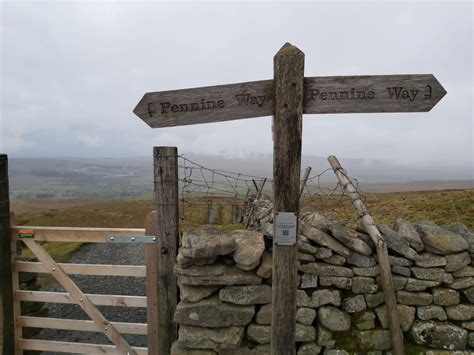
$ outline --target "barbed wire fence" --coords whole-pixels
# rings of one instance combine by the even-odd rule
[[[180,206],[180,216],[183,226],[195,226],[205,224],[215,224],[224,225],[241,224],[246,228],[249,216],[252,212],[252,202],[262,196],[271,200],[273,193],[273,178],[224,170],[205,166],[180,154],[178,161],[179,172]],[[329,221],[334,220],[354,227],[358,225],[358,219],[351,201],[335,176],[331,168],[324,168],[319,172],[308,177],[305,182],[300,200],[300,209],[301,213],[317,212]],[[386,223],[396,217],[417,220],[431,220],[436,222],[438,218],[433,215],[434,208],[431,203],[429,193],[417,192],[416,196],[417,202],[416,206],[411,202],[409,193],[400,193],[400,197],[394,203],[394,198],[388,198],[383,194],[365,191],[357,178],[353,177],[346,171],[346,175],[354,186],[364,202],[376,219]],[[445,219],[455,222],[460,222],[458,202],[454,200],[446,193],[446,202],[441,213]]]

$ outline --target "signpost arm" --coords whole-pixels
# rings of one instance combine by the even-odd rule
[[[273,164],[274,194],[274,212],[293,212],[298,213],[299,205],[301,154],[303,99],[304,53],[287,42],[274,57],[274,76],[275,104],[273,128],[274,136],[274,160]],[[288,355],[295,354],[296,303],[297,273],[297,237],[294,245],[277,245],[274,237],[273,246],[273,274],[272,297],[272,324],[271,351],[273,355]]]
[[[168,355],[171,351],[171,345],[177,338],[177,325],[173,321],[174,315],[176,308],[178,295],[177,284],[173,269],[177,253],[179,227],[178,206],[178,178],[177,147],[154,147],[154,195],[157,225],[158,250],[157,254],[158,260],[158,348],[157,355]]]

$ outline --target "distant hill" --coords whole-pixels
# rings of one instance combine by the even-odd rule
[[[25,198],[78,197],[95,198],[134,196],[146,195],[152,193],[153,169],[152,157],[100,158],[65,158],[10,158],[10,186],[13,198]],[[406,166],[383,160],[370,160],[341,158],[341,163],[351,176],[357,178],[366,191],[379,192],[474,188],[473,174],[468,167],[432,167]],[[220,156],[198,155],[190,153],[183,156],[207,168],[272,178],[272,155],[257,155],[244,159]],[[302,156],[302,168],[312,166],[312,175],[317,175],[330,167],[325,158],[314,156]],[[321,176],[321,183],[334,183],[335,179],[330,170]]]

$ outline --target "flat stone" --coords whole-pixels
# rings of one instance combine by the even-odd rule
[[[427,251],[430,252],[443,255],[461,252],[470,248],[466,240],[461,236],[440,227],[430,221],[424,221],[415,224],[416,228],[420,235]]]
[[[415,321],[410,331],[410,333],[414,341],[418,344],[440,349],[455,350],[462,350],[466,347],[468,332],[464,329],[448,323],[442,323],[435,321]]]
[[[433,295],[429,293],[421,292],[409,292],[401,290],[402,291],[397,291],[397,297],[398,303],[406,305],[428,305],[432,303],[433,299]]]
[[[202,266],[192,266],[188,268],[182,268],[175,266],[174,270],[176,275],[178,275],[178,281],[185,285],[205,286],[230,285],[256,285],[261,283],[262,279],[253,272],[242,270],[234,266],[222,264],[214,264],[216,265]]]
[[[374,293],[378,291],[378,287],[375,283],[375,279],[366,277],[361,277],[357,276],[352,278],[352,292],[356,294],[370,293]]]
[[[446,226],[446,229],[450,231],[463,237],[467,242],[469,246],[469,251],[470,253],[474,253],[474,233],[471,232],[466,226],[461,223],[457,222],[456,222]]]
[[[465,277],[473,277],[474,275],[474,267],[472,266],[467,266],[461,269],[460,269],[453,273],[453,276],[458,278]]]
[[[179,283],[178,285],[180,290],[180,298],[182,301],[190,303],[197,302],[211,295],[219,289],[218,287],[214,286],[193,286],[183,285]]]
[[[306,325],[311,325],[316,317],[316,313],[315,309],[311,308],[303,307],[299,307],[297,308],[296,317],[296,321],[301,324]]]
[[[316,330],[313,326],[296,323],[295,337],[295,341],[298,342],[312,342],[316,340]]]
[[[401,266],[392,266],[391,269],[392,273],[407,277],[410,277],[411,275],[411,273],[410,268]]]
[[[436,281],[422,280],[412,278],[408,278],[406,284],[404,288],[407,291],[413,292],[418,291],[424,291],[428,288],[432,288],[440,285],[441,283],[440,281]]]
[[[297,259],[301,261],[309,261],[307,262],[315,261],[316,259],[313,255],[300,252],[298,252]]]
[[[339,277],[323,276],[319,277],[321,287],[322,286],[330,287],[331,286],[342,289],[351,289],[352,283],[352,279],[348,277]]]
[[[215,256],[211,257],[201,258],[192,258],[186,257],[182,254],[182,250],[181,247],[178,251],[178,254],[176,260],[179,266],[184,268],[195,265],[201,266],[204,265],[209,265],[214,264],[217,258]]]
[[[407,240],[400,237],[398,233],[387,227],[383,225],[377,224],[377,226],[385,238],[386,243],[388,248],[392,250],[406,258],[410,260],[416,260],[419,258],[419,254],[412,248],[410,246]]]
[[[324,351],[324,355],[349,355],[349,353],[344,350],[336,349],[332,349],[326,348]]]
[[[264,304],[258,311],[255,318],[255,322],[258,324],[263,325],[269,325],[271,324],[272,312],[272,304]]]
[[[303,290],[298,290],[296,291],[297,305],[299,307],[311,307],[311,299],[309,295]]]
[[[372,251],[372,253],[374,253],[376,249],[372,239],[371,238],[365,231],[362,231],[357,228],[356,229],[357,238],[361,239],[362,240],[371,247]]]
[[[363,295],[355,295],[357,296],[348,297],[343,300],[343,309],[348,313],[354,313],[364,311],[367,307],[365,300]]]
[[[375,326],[375,321],[376,317],[373,311],[369,310],[367,310],[356,317],[354,318],[353,316],[352,320],[355,324],[356,328],[360,330],[364,330],[373,329]]]
[[[428,253],[422,253],[424,254],[420,254],[420,259],[415,262],[418,267],[428,268],[437,267],[442,267],[446,265],[446,257]]]
[[[272,299],[272,290],[271,286],[267,285],[251,285],[247,286],[229,286],[222,288],[219,292],[219,298],[223,301],[235,304],[242,305],[265,304],[271,303]]]
[[[321,260],[329,264],[341,266],[345,264],[347,260],[345,257],[335,254],[333,254],[333,255],[324,259]]]
[[[435,288],[432,290],[433,296],[433,303],[437,305],[446,306],[459,304],[460,301],[460,297],[459,292],[452,289],[446,288]]]
[[[318,276],[313,274],[302,273],[304,274],[302,276],[300,288],[304,289],[309,288],[316,288],[318,284]]]
[[[323,247],[329,248],[334,252],[345,257],[349,256],[349,249],[343,245],[333,237],[326,233],[314,227],[309,224],[304,222],[300,222],[299,227],[300,231],[303,235],[317,244]]]
[[[231,236],[235,241],[235,250],[233,254],[233,258],[237,266],[238,267],[244,270],[252,270],[258,266],[263,253],[265,249],[265,246],[263,234],[257,231],[243,230],[237,230],[232,232]]]
[[[445,267],[444,268],[446,272],[454,272],[462,269],[467,266],[471,263],[471,259],[470,255],[467,251],[455,254],[450,254],[445,256],[447,262]]]
[[[214,329],[181,325],[179,328],[179,334],[177,344],[178,347],[196,349],[211,349],[216,350],[232,348],[237,348],[241,343],[244,333],[244,327],[238,327],[216,328]]]
[[[346,267],[336,266],[318,262],[310,263],[304,265],[300,265],[298,268],[300,271],[312,274],[327,276],[348,277],[352,277],[353,273],[351,269]]]
[[[341,293],[337,290],[323,289],[321,290],[317,290],[312,293],[311,298],[310,307],[317,308],[326,305],[341,306]]]
[[[440,268],[428,268],[414,267],[410,267],[414,277],[423,280],[437,281],[449,284],[453,282],[453,278],[451,274],[447,273],[444,269]]]
[[[403,266],[408,267],[413,265],[413,261],[402,257],[392,256],[394,255],[389,255],[389,262],[391,266]]]
[[[317,344],[314,342],[310,342],[306,343],[302,343],[299,347],[297,353],[297,355],[312,355],[319,354],[322,348]]]
[[[406,220],[401,219],[397,219],[394,224],[394,228],[400,236],[402,238],[406,240],[412,248],[419,252],[423,251],[424,245],[422,240],[414,225]]]
[[[260,265],[257,270],[257,276],[261,277],[262,278],[268,278],[272,276],[272,254],[266,251],[265,251],[262,256]]]
[[[235,349],[229,349],[221,350],[219,351],[219,355],[271,355],[271,349],[270,345],[250,345],[246,346],[242,346]]]
[[[470,303],[474,303],[474,287],[473,287],[463,290],[463,292],[469,301]],[[459,298],[458,296],[458,300],[459,302]]]
[[[375,277],[379,275],[380,274],[380,270],[377,264],[376,266],[364,268],[354,267],[352,268],[354,275],[358,276],[369,277]]]
[[[332,256],[333,254],[331,249],[323,247],[318,247],[316,253],[313,255],[318,259],[324,259]]]
[[[188,303],[181,301],[177,306],[174,316],[174,321],[182,325],[186,325],[212,328],[238,326],[249,324],[255,314],[255,306],[239,306],[232,304],[222,302],[217,295],[194,303]]]
[[[212,257],[229,254],[233,252],[235,248],[235,242],[233,238],[211,226],[200,226],[202,227],[184,228],[181,241],[182,245],[181,251],[183,256],[189,258],[203,258]]]
[[[317,229],[324,230],[322,231],[327,230],[327,228],[331,225],[335,224],[339,224],[340,222],[330,216],[320,214],[320,213],[316,212],[312,212],[307,214],[301,219],[304,223]]]
[[[423,320],[428,320],[435,319],[443,321],[448,319],[445,311],[444,308],[438,305],[431,305],[429,306],[418,306],[417,309],[417,315],[418,319]]]
[[[345,331],[350,329],[351,325],[351,317],[346,313],[339,309],[332,306],[324,306],[318,309],[318,319],[322,326],[323,326],[331,331]]]
[[[172,344],[171,351],[171,355],[213,355],[217,354],[217,353],[211,350],[202,350],[190,349],[180,348],[177,341]]]
[[[474,277],[466,277],[462,278],[454,278],[454,280],[449,286],[450,288],[457,289],[462,289],[469,288],[474,286]]]
[[[372,255],[372,251],[371,247],[362,240],[358,238],[356,234],[349,231],[343,226],[339,225],[332,225],[328,227],[332,236],[345,246],[356,253],[368,256]]]
[[[471,322],[464,322],[462,323],[462,327],[472,331],[474,330],[474,321],[469,321]]]
[[[251,323],[247,328],[247,331],[246,336],[249,340],[253,341],[259,344],[270,344],[271,340],[271,326],[269,325],[263,325],[255,324]]]
[[[474,332],[470,332],[468,335],[468,346],[472,348],[474,347]]]
[[[377,264],[375,260],[372,256],[368,256],[351,251],[351,252],[347,258],[347,263],[355,266],[365,268],[372,267]]]
[[[317,325],[317,336],[316,343],[321,346],[329,347],[333,347],[335,345],[335,341],[332,337],[332,332],[325,328],[318,322]]]
[[[365,294],[364,297],[366,301],[367,306],[371,308],[374,308],[385,302],[385,300],[383,292],[377,292],[379,293],[369,294]]]
[[[446,309],[446,313],[449,319],[454,320],[461,321],[465,321],[474,319],[474,305],[470,304],[471,305],[459,304],[457,305],[447,306]]]
[[[416,311],[414,307],[398,304],[397,307],[399,312],[400,318],[400,323],[401,329],[405,332],[409,330],[415,319],[415,315]],[[378,307],[375,310],[375,311],[379,320],[381,324],[384,329],[388,329],[389,326],[387,314],[385,305]]]
[[[391,347],[391,343],[390,332],[387,330],[375,329],[373,330],[362,330],[354,331],[353,335],[358,348],[365,350],[363,351],[385,350],[389,350]]]

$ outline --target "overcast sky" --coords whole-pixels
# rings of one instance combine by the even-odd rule
[[[224,84],[273,78],[273,56],[286,41],[291,42],[305,52],[305,76],[433,73],[449,93],[428,113],[308,115],[304,118],[303,153],[312,155],[386,159],[419,164],[452,164],[473,165],[473,2],[383,2],[247,3],[53,2],[1,2],[1,120],[0,151],[15,157],[40,156],[131,156],[151,154],[152,145],[176,145],[181,152],[188,152],[237,156],[272,152],[271,118],[267,117],[220,123],[159,129],[151,129],[131,112],[145,92]]]

